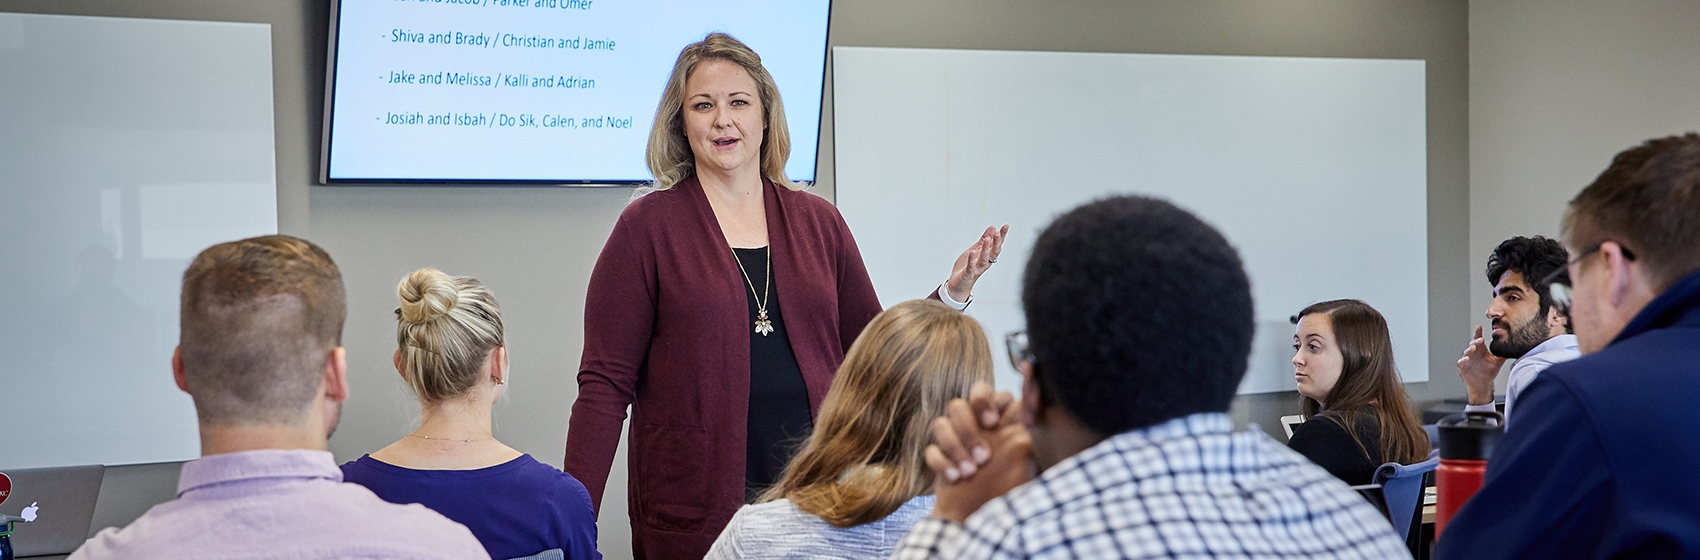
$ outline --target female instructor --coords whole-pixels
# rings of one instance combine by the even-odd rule
[[[790,445],[804,438],[846,350],[881,307],[847,224],[831,204],[791,183],[784,174],[790,146],[783,108],[776,84],[753,51],[729,35],[714,33],[682,50],[663,92],[649,140],[646,159],[657,182],[622,211],[590,278],[585,313],[585,341],[566,447],[565,470],[585,484],[598,511],[627,408],[631,407],[628,499],[636,558],[701,558],[737,509],[773,482],[789,459]],[[996,259],[1008,228],[988,229],[956,262],[948,280],[933,296],[961,310],[976,280]]]

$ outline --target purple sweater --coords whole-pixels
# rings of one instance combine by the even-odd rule
[[[597,560],[595,519],[585,488],[570,475],[525,455],[499,465],[473,470],[416,470],[388,464],[367,456],[341,465],[344,481],[366,487],[383,500],[398,504],[420,504],[466,526],[494,560],[530,556],[549,549],[563,549],[566,558],[577,560]]]

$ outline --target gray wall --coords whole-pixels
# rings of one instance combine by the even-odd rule
[[[498,435],[509,444],[559,466],[581,340],[582,301],[590,267],[630,190],[624,189],[409,187],[316,187],[327,7],[326,1],[120,0],[0,0],[0,11],[261,22],[273,25],[280,229],[325,245],[343,267],[349,291],[350,319],[345,330],[354,392],[330,448],[343,461],[387,444],[406,433],[417,410],[390,367],[394,282],[415,267],[431,265],[485,279],[505,305],[515,377],[510,399],[497,412]],[[1468,129],[1468,7],[1465,0],[1382,2],[1363,0],[1061,0],[1050,2],[999,0],[840,0],[833,10],[833,45],[1425,59],[1428,73],[1430,262],[1431,382],[1408,386],[1419,402],[1462,395],[1462,385],[1448,367],[1457,351],[1441,341],[1468,328],[1475,267],[1471,264]],[[173,494],[175,464],[110,468],[97,525],[120,525]],[[601,523],[603,550],[611,558],[630,557],[623,496],[624,464],[617,461]],[[1245,396],[1235,403],[1234,418],[1278,432],[1277,417],[1298,411],[1295,394]],[[819,192],[832,196],[831,113],[826,110]]]
[[[1471,76],[1470,89],[1470,287],[1472,319],[1478,319],[1489,301],[1489,289],[1482,271],[1490,251],[1502,240],[1517,235],[1557,235],[1565,203],[1605,169],[1615,154],[1647,139],[1700,129],[1700,20],[1700,3],[1692,0],[1645,0],[1602,2],[1587,0],[1491,0],[1470,3]],[[1461,351],[1464,341],[1451,344]]]

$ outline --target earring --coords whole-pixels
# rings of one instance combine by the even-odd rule
[[[505,378],[495,378],[497,386],[498,385],[505,385]]]

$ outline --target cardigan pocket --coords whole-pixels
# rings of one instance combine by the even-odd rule
[[[711,455],[708,434],[703,427],[653,424],[638,425],[633,442],[644,451],[638,471],[640,490],[638,503],[641,517],[648,525],[660,529],[694,532],[702,531],[712,511],[710,480],[714,469],[703,464],[703,460]]]

